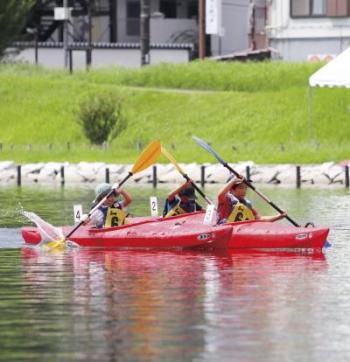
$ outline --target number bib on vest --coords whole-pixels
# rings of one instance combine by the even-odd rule
[[[108,208],[108,210],[106,216],[104,227],[108,227],[124,225],[126,222],[126,213],[122,210],[118,208]]]
[[[187,213],[179,206],[179,204],[175,206],[164,216],[165,218],[178,215]]]
[[[232,222],[250,220],[254,220],[255,218],[254,214],[253,214],[252,210],[242,203],[238,202],[237,202],[230,215],[227,220],[227,223]]]

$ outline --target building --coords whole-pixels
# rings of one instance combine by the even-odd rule
[[[283,60],[294,61],[319,60],[328,60],[347,48],[350,44],[350,1],[346,0],[271,0],[267,2],[268,10],[268,23],[266,28],[270,46],[276,49]]]
[[[79,42],[88,40],[89,14],[91,14],[91,29],[92,42],[113,43],[138,43],[140,39],[140,0],[67,0],[68,5],[72,10],[70,30],[72,40]],[[222,7],[221,13],[222,19],[222,33],[218,36],[211,36],[215,46],[209,48],[208,54],[216,55],[220,52],[225,53],[248,48],[250,35],[253,28],[257,36],[261,38],[261,33],[264,29],[265,23],[265,0],[214,0],[215,4]],[[198,16],[199,0],[150,0],[150,37],[152,43],[191,43],[196,44],[198,40]],[[37,4],[30,15],[28,22],[32,27],[39,27],[39,41],[63,41],[62,23],[54,19],[54,8],[64,5],[62,0],[37,0]]]
[[[71,16],[68,24],[70,56],[75,67],[84,66],[86,56],[83,51],[92,46],[92,65],[101,65],[116,64],[135,67],[140,66],[140,22],[141,0],[67,0],[68,6],[71,10]],[[205,0],[149,0],[150,6],[150,62],[154,64],[161,61],[180,62],[188,61],[198,56],[199,22],[199,3]],[[266,18],[265,0],[206,0],[207,4],[211,2],[216,6],[220,6],[221,18],[219,33],[205,36],[206,56],[214,56],[232,53],[250,48],[257,49],[267,47],[267,41],[265,32]],[[35,58],[33,44],[36,43],[37,52],[36,57],[38,62],[53,67],[61,67],[63,63],[62,47],[64,40],[63,22],[56,19],[54,9],[63,6],[63,0],[38,0],[29,15],[26,29],[30,31],[29,40],[35,41],[31,44],[17,43],[22,48],[21,59],[33,62]]]
[[[198,57],[199,33],[199,4],[206,2],[207,8],[217,7],[220,19],[216,33],[202,37],[201,43],[205,43],[206,56],[212,56],[218,59],[245,59],[250,50],[275,49],[275,56],[288,61],[323,60],[331,59],[350,45],[350,0],[148,0],[150,5],[149,33],[150,37],[150,63],[169,62],[187,62]],[[85,53],[88,48],[92,49],[92,66],[109,65],[119,65],[137,67],[141,65],[140,46],[140,23],[141,3],[146,0],[65,0],[72,11],[68,27],[70,56],[75,68],[84,66],[88,57]],[[38,51],[36,57],[38,62],[53,67],[61,67],[64,61],[62,50],[64,38],[63,22],[54,18],[54,9],[63,6],[64,0],[38,0],[29,15],[26,27],[31,33],[28,38],[33,44],[23,43],[16,45],[24,48],[19,59],[34,62],[34,42]]]

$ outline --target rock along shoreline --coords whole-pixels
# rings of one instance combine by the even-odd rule
[[[61,162],[35,163],[19,165],[12,161],[0,161],[0,185],[23,185],[52,183],[63,184],[84,184],[104,182],[109,182],[113,183],[121,181],[132,168],[133,164],[125,164],[91,163],[85,162],[75,163]],[[229,164],[233,169],[251,180],[257,184],[294,186],[299,187],[303,185],[313,185],[317,186],[336,185],[349,188],[349,168],[348,164],[340,165],[333,162],[311,165],[282,164],[278,165],[258,165],[251,161]],[[225,184],[230,172],[220,164],[202,164],[192,163],[190,164],[179,164],[182,169],[196,182],[203,184]],[[153,184],[180,183],[185,180],[173,164],[154,164],[156,165],[134,175],[130,181],[139,184]]]

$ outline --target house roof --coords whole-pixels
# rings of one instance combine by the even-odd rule
[[[350,88],[350,47],[349,47],[334,59],[321,68],[316,72],[310,76],[309,81],[309,85],[312,87],[320,86],[318,87],[345,87]]]
[[[92,48],[108,49],[139,49],[141,45],[138,43],[114,43],[98,42],[94,42],[90,44]],[[194,50],[194,44],[190,43],[151,43],[150,46],[151,49],[183,49]],[[63,42],[40,42],[37,44],[39,48],[63,48]],[[68,45],[68,49],[80,49],[84,50],[89,48],[89,44],[86,42],[73,42]],[[34,47],[36,42],[26,42],[22,41],[12,43],[12,46],[21,48]]]
[[[228,54],[215,56],[214,56],[209,59],[220,61],[232,61],[239,60],[237,61],[254,60],[262,60],[271,59],[273,55],[278,53],[278,51],[270,47],[267,48],[254,50],[250,49],[243,50]]]

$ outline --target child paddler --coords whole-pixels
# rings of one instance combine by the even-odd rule
[[[168,196],[165,205],[163,212],[163,217],[169,217],[181,214],[194,212],[202,210],[202,207],[196,201],[196,197],[194,188],[191,180],[187,181],[187,182],[171,192]]]
[[[287,215],[287,213],[280,214],[273,216],[261,217],[250,201],[246,198],[247,186],[243,178],[235,177],[231,175],[228,180],[227,184],[218,192],[218,199],[217,220],[219,224],[227,223],[231,222],[249,220],[259,220],[272,222],[281,219]]]
[[[126,207],[132,202],[132,198],[127,191],[118,187],[118,185],[111,185],[106,183],[102,183],[97,186],[95,190],[96,197],[92,204],[92,208],[104,198],[108,193],[114,189],[114,191],[95,212],[94,211],[89,220],[85,221],[85,224],[98,228],[124,225],[126,222],[126,215],[127,217]],[[117,200],[117,196],[122,196],[123,200]]]

